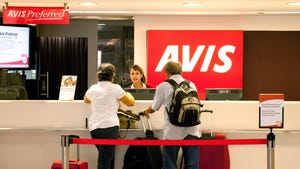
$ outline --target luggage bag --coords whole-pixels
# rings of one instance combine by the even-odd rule
[[[78,143],[77,146],[77,159],[75,160],[69,160],[69,169],[88,169],[88,163],[85,161],[80,161],[80,148]],[[57,160],[52,163],[51,169],[62,169],[62,160]]]
[[[228,145],[216,145],[214,146],[200,146],[199,151],[199,169],[230,169],[230,159]],[[214,133],[212,129],[213,129],[213,111],[211,110],[203,110],[202,113],[209,113],[210,125],[210,131],[206,133],[202,133],[202,135],[201,139],[226,139],[225,135],[220,133]]]
[[[214,146],[200,146],[199,149],[199,169],[230,169],[230,159],[228,145],[216,145]],[[226,139],[225,135],[220,133],[214,133],[212,129],[213,129],[213,112],[214,111],[205,109],[206,110],[201,110],[201,113],[209,113],[210,129],[211,130],[202,133],[202,137],[200,139],[206,140],[211,139]],[[183,158],[182,156],[180,163],[180,169],[185,169],[185,168],[183,164]]]
[[[77,160],[69,160],[69,169],[88,169],[88,163],[86,162],[81,161]],[[53,162],[51,169],[62,169],[62,162],[61,160],[57,160]]]
[[[129,146],[125,154],[123,164],[123,168],[121,169],[158,169],[162,168],[162,154],[161,147],[159,146],[137,146],[131,145],[133,146]],[[144,132],[146,136],[144,137],[138,137],[134,139],[159,139],[154,136],[154,135],[149,119],[146,117],[142,118],[140,118],[141,123],[143,127]],[[147,121],[148,128],[147,130],[145,125],[144,120]],[[142,116],[141,112],[139,115]]]

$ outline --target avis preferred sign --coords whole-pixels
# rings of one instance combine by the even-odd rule
[[[166,79],[163,68],[169,59],[182,62],[183,77],[194,82],[198,90],[200,99],[205,99],[205,88],[242,88],[243,62],[243,31],[223,31],[215,30],[217,31],[179,30],[147,30],[147,61],[148,83],[154,87]]]
[[[6,9],[5,7],[3,10],[3,24],[69,24],[69,11],[63,7],[26,7],[14,6],[10,6]]]

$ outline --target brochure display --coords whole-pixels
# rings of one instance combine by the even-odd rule
[[[75,92],[76,88],[77,76],[71,75],[63,75],[62,77],[60,91],[59,96],[59,100],[74,100]]]
[[[262,128],[283,128],[284,106],[284,94],[260,94],[259,97],[259,104],[260,102],[259,109],[259,127]]]

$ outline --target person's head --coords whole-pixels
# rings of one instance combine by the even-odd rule
[[[101,64],[98,70],[97,75],[98,81],[113,81],[115,74],[115,68],[112,64],[108,63],[105,63]]]
[[[134,83],[146,83],[146,79],[142,68],[139,66],[135,64],[135,65],[132,66],[130,70],[130,78],[133,84]]]
[[[180,62],[172,61],[168,61],[166,65],[165,66],[165,72],[168,78],[173,75],[178,75],[176,74],[180,75],[182,72],[182,67]]]

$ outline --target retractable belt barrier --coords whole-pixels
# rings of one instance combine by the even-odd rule
[[[106,145],[132,145],[145,146],[143,145],[152,146],[160,145],[165,146],[196,146],[194,145],[203,146],[227,145],[239,145],[262,144],[269,144],[269,143],[268,139],[262,139],[258,138],[254,139],[231,139],[217,140],[219,139],[204,140],[198,139],[200,140],[141,140],[119,139],[101,139],[81,138],[77,137],[79,136],[73,135],[62,135],[61,137],[62,155],[62,169],[67,169],[69,168],[69,164],[68,162],[70,157],[69,152],[70,144],[89,144],[93,145],[97,144]],[[269,159],[269,155],[268,153],[268,157]],[[268,169],[270,169],[269,167],[268,165]]]
[[[170,146],[177,146],[181,145],[190,146],[196,145],[203,146],[203,145],[207,146],[212,145],[210,146],[219,145],[235,145],[240,144],[238,145],[249,144],[267,144],[267,139],[234,139],[214,140],[215,139],[207,140],[200,140],[202,139],[196,140],[136,140],[116,139],[96,139],[78,138],[74,138],[69,142],[72,144],[91,144],[112,145],[139,145],[144,146],[142,145],[153,146],[159,145]]]

